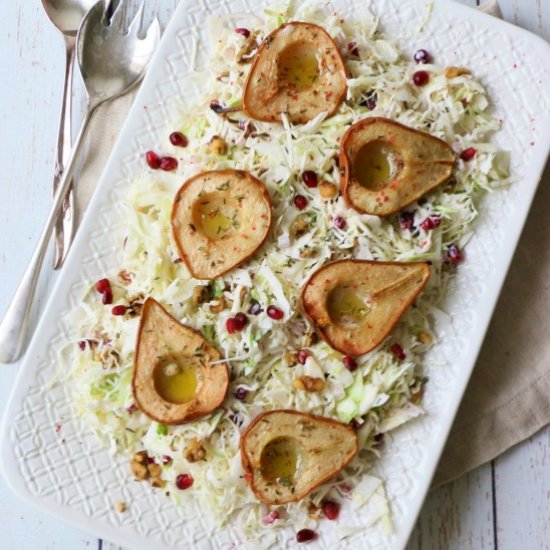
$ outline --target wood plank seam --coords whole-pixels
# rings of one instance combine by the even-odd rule
[[[498,525],[497,510],[496,485],[495,480],[495,463],[494,459],[491,463],[491,480],[492,502],[492,509],[493,531],[493,540],[494,550],[498,550],[498,534],[497,523]]]

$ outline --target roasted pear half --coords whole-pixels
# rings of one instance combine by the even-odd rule
[[[243,95],[243,107],[246,114],[252,118],[269,122],[281,121],[281,113],[285,113],[289,121],[296,123],[305,123],[327,110],[330,117],[338,108],[345,96],[347,87],[346,81],[347,77],[344,63],[335,43],[324,29],[314,24],[302,22],[291,22],[283,25],[268,35],[259,48],[245,84]]]
[[[236,170],[220,170],[200,173],[186,181],[177,193],[174,202],[171,221],[174,239],[181,257],[194,277],[200,279],[214,279],[247,260],[261,247],[268,235],[271,224],[271,203],[268,191],[262,182],[248,172]]]
[[[143,304],[135,354],[132,387],[135,401],[141,411],[154,420],[167,424],[180,424],[208,414],[219,406],[225,398],[229,382],[229,373],[227,363],[220,362],[221,354],[205,340],[197,331],[180,323],[173,317],[154,299],[148,298]]]
[[[253,421],[241,437],[241,457],[247,480],[258,499],[265,503],[278,505],[299,500],[339,472],[352,460],[358,449],[358,441],[354,430],[349,426],[328,418],[306,414],[291,410],[276,410],[261,414]]]
[[[387,337],[403,314],[411,304],[424,286],[430,275],[430,269],[427,263],[413,263],[381,262],[361,260],[341,260],[326,264],[313,273],[307,282],[302,292],[301,298],[303,310],[329,345],[344,354],[354,356],[362,355],[372,350]]]
[[[341,190],[348,204],[359,212],[380,216],[385,216],[395,213],[449,179],[455,160],[454,152],[447,143],[429,134],[408,127],[388,119],[372,117],[360,121],[352,125],[343,136],[340,147]]]

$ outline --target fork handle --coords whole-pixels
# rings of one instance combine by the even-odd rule
[[[54,195],[65,167],[69,159],[72,146],[72,130],[71,126],[72,118],[71,108],[72,104],[72,82],[76,45],[76,37],[65,35],[65,48],[66,52],[65,73],[62,102],[58,132],[53,183]],[[53,269],[59,269],[64,261],[74,234],[75,227],[74,204],[74,193],[70,188],[61,213],[58,217],[54,229],[54,250]]]
[[[89,106],[67,164],[57,187],[48,217],[37,246],[26,269],[13,298],[0,325],[0,362],[11,363],[17,360],[22,350],[28,327],[31,307],[44,258],[55,223],[62,209],[64,200],[69,189],[76,162],[79,156],[89,123],[99,104]]]

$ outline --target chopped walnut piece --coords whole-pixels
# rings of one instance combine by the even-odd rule
[[[216,78],[217,81],[222,82],[226,82],[228,77],[230,76],[230,72],[228,71],[222,71]]]
[[[139,481],[148,479],[152,486],[162,488],[166,485],[165,481],[161,479],[162,469],[161,465],[157,464],[148,456],[147,451],[143,450],[134,454],[130,463],[131,470],[135,477]]]
[[[309,224],[305,218],[300,216],[295,219],[290,228],[290,232],[292,236],[296,239],[300,238],[307,233],[309,228]]]
[[[160,488],[164,488],[166,485],[166,481],[161,479],[160,477],[156,477],[151,479],[151,484],[153,487]]]
[[[318,343],[319,341],[319,337],[318,333],[314,330],[312,329],[306,334],[304,342],[304,347],[308,348]]]
[[[450,66],[445,69],[444,74],[447,79],[450,79],[458,76],[467,75],[471,74],[471,71],[467,68],[462,67]]]
[[[322,509],[321,507],[316,505],[312,502],[308,505],[308,515],[311,519],[316,520],[322,519],[321,518],[321,513]]]
[[[426,332],[420,332],[417,337],[420,343],[424,344],[426,345],[431,343],[432,342],[432,338],[430,334]]]
[[[209,151],[215,154],[225,154],[227,150],[227,144],[225,140],[221,136],[215,135],[210,141],[207,146]]]
[[[135,478],[139,481],[147,479],[149,477],[149,473],[146,465],[142,463],[135,460],[132,460],[130,464],[131,470]]]
[[[210,301],[211,297],[211,290],[208,286],[204,285],[199,285],[194,288],[193,293],[193,302],[198,305],[205,303]]]
[[[147,461],[148,457],[147,451],[143,450],[135,453],[132,458],[132,460],[141,463],[143,463]]]
[[[310,247],[307,245],[300,249],[299,254],[301,258],[306,258],[310,257],[316,252],[315,248]]]
[[[283,360],[290,366],[294,366],[298,363],[298,359],[297,354],[296,352],[288,352],[283,355]]]
[[[258,47],[256,39],[259,33],[258,31],[253,31],[246,39],[243,45],[239,50],[236,55],[237,63],[242,64],[249,63],[253,57],[253,53]]]
[[[118,512],[122,513],[126,511],[126,505],[125,503],[121,501],[117,501],[115,504],[115,507]]]
[[[140,315],[145,297],[141,294],[129,300],[128,310],[128,314],[133,317]]]
[[[95,354],[99,357],[96,358],[101,361],[103,369],[108,370],[115,368],[119,365],[120,359],[120,355],[118,351],[112,348],[106,347],[105,346],[99,354]]]
[[[148,472],[151,477],[154,478],[160,477],[162,470],[160,465],[155,463],[148,463],[147,468]]]
[[[118,279],[121,283],[125,285],[129,285],[132,281],[134,277],[135,274],[124,269],[123,269],[118,272]]]
[[[201,441],[197,438],[193,438],[189,443],[183,453],[184,458],[189,462],[193,463],[196,462],[206,460],[206,451]]]
[[[318,392],[323,390],[325,386],[325,382],[322,378],[312,377],[307,375],[303,375],[294,380],[293,384],[295,389],[303,391],[312,392]]]
[[[324,199],[330,199],[336,197],[338,193],[338,189],[336,185],[332,183],[322,179],[318,186],[320,195]]]
[[[245,301],[248,296],[248,290],[247,288],[243,286],[240,290],[239,293],[239,300],[241,304],[244,304]]]
[[[209,308],[212,313],[219,313],[225,309],[226,309],[227,305],[225,298],[222,296],[220,296],[215,304],[210,304]]]

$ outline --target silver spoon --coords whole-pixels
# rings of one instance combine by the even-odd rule
[[[48,17],[53,24],[63,35],[66,53],[65,72],[62,105],[59,124],[53,183],[53,192],[55,192],[70,155],[72,145],[71,128],[71,95],[77,31],[86,13],[94,4],[96,0],[42,0],[42,4]],[[74,198],[74,193],[70,190],[65,200],[62,214],[58,217],[54,230],[54,251],[53,266],[56,270],[62,265],[75,231]]]
[[[125,93],[141,80],[160,39],[160,24],[156,18],[146,31],[144,38],[138,38],[143,10],[143,3],[128,29],[124,29],[121,3],[112,17],[110,27],[103,16],[103,2],[98,2],[88,13],[82,22],[77,38],[77,58],[88,95],[87,112],[54,196],[53,203],[38,244],[0,326],[0,362],[14,362],[21,353],[29,323],[29,315],[36,286],[49,240],[57,218],[62,208],[91,118],[100,105]]]

